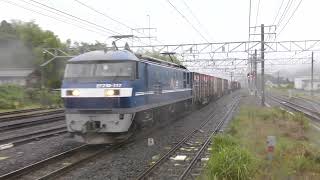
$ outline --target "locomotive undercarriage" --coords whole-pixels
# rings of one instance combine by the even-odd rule
[[[67,125],[68,130],[73,138],[77,141],[82,142],[89,144],[107,144],[120,142],[125,140],[132,136],[135,132],[139,131],[143,131],[143,129],[150,128],[159,124],[175,119],[184,112],[188,112],[192,107],[192,100],[185,100],[177,103],[163,106],[130,114],[119,114],[97,113],[66,113]]]

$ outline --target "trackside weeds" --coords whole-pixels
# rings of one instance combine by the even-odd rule
[[[291,179],[289,180],[302,179],[314,180],[320,178],[320,143],[318,142],[320,138],[320,132],[309,126],[309,120],[301,114],[297,113],[292,115],[278,108],[264,108],[251,105],[242,105],[239,112],[234,118],[226,132],[213,138],[213,143],[211,149],[211,156],[202,175],[201,179],[217,179],[236,180],[259,179]],[[269,135],[276,136],[277,141],[273,155],[273,160],[268,160],[267,155],[266,140]]]

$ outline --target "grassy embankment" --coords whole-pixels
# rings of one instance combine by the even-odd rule
[[[261,108],[250,106],[242,106],[238,114],[231,123],[227,132],[218,136],[213,139],[213,143],[211,151],[211,157],[208,163],[205,171],[201,179],[239,179],[243,180],[252,179],[277,179],[281,180],[285,179],[296,180],[305,179],[307,180],[320,179],[320,132],[309,125],[309,120],[302,115],[297,113],[293,116],[279,109]],[[267,155],[267,136],[276,136],[276,144],[272,161],[268,160]]]
[[[47,90],[31,89],[27,89],[23,87],[16,86],[10,85],[2,85],[4,86],[0,86],[0,112],[5,111],[19,109],[23,109],[41,107],[59,107],[63,104],[62,103],[59,92],[50,92]]]

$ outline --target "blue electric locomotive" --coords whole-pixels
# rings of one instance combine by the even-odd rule
[[[91,144],[111,143],[125,139],[132,134],[134,129],[149,126],[160,121],[159,117],[161,114],[161,120],[165,120],[188,109],[192,106],[192,73],[182,66],[150,57],[134,54],[127,50],[111,50],[109,51],[94,51],[82,54],[69,60],[65,70],[64,78],[61,90],[61,95],[64,101],[66,112],[66,119],[68,131],[79,141]]]

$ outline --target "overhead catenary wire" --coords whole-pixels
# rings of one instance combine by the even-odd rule
[[[73,15],[60,10],[49,6],[34,0],[30,0],[30,1],[40,5],[47,8],[51,9],[65,15],[72,17],[74,19],[76,19],[82,21],[86,23],[97,27],[103,29],[113,35],[121,35],[121,34],[113,30],[100,25],[90,21],[84,19]],[[144,43],[140,41],[140,43],[145,44],[147,43]]]
[[[97,13],[117,23],[133,31],[137,31],[136,32],[144,35],[146,34],[142,33],[141,32],[136,30],[132,27],[131,27],[124,23],[108,15],[107,14],[100,11],[99,11],[91,6],[78,0],[73,0],[77,3]],[[161,42],[157,40],[158,42],[163,43]]]
[[[258,0],[258,4],[256,16],[255,26],[257,26],[258,19],[259,15],[260,7],[260,0]]]
[[[55,8],[51,7],[47,5],[34,0],[30,0],[30,1],[40,5],[47,8],[51,9],[60,13],[71,17],[87,23],[103,29],[107,31],[107,32],[111,32],[111,34],[115,34],[119,35],[121,34],[117,32],[113,30],[112,30],[100,25],[89,21],[78,17],[71,14],[67,13]]]
[[[37,11],[31,9],[10,1],[0,0],[1,1],[5,2],[14,6],[39,14],[61,22],[73,25],[82,29],[84,29],[91,32],[97,33],[104,36],[117,35],[122,35],[110,29],[104,27],[100,25],[86,20],[75,16],[73,15],[62,11],[33,0],[29,0],[41,6],[42,10],[53,13],[56,15],[61,16],[65,18],[67,16],[69,21],[63,20],[53,16]],[[73,21],[82,22],[82,24],[85,24],[85,26],[94,26],[96,30],[92,30],[74,23]],[[23,0],[19,0],[24,2],[29,5],[36,6],[34,7],[39,7],[34,4],[27,2]],[[147,44],[140,41],[140,43],[145,45]],[[144,51],[148,52],[149,51],[143,48]],[[120,39],[120,41],[125,42],[124,40]],[[55,12],[53,12],[49,10],[53,10]],[[135,42],[137,42],[136,39]],[[100,32],[97,31],[102,31]]]
[[[289,0],[287,3],[287,4],[278,22],[276,26],[279,27],[281,23],[285,18],[285,17],[289,11],[289,9],[290,9],[292,4],[294,0]]]
[[[68,24],[70,24],[79,28],[83,29],[87,31],[92,32],[99,34],[103,36],[106,36],[107,34],[93,30],[87,28],[80,25],[76,24],[71,21],[67,21],[62,19],[56,18],[58,17],[51,16],[47,14],[45,14],[41,12],[28,8],[16,3],[10,1],[4,0],[0,0],[0,1],[4,2],[13,6],[19,7],[19,8],[27,10],[34,13],[42,15],[55,20],[58,21]]]
[[[279,30],[278,37],[284,29],[293,17],[295,13],[300,6],[302,2],[302,0],[300,0],[299,4],[298,4],[291,15],[288,20],[280,31]]]
[[[273,22],[272,24],[275,24],[277,17],[278,17],[284,2],[284,0],[282,0],[281,4],[277,12]]]
[[[190,13],[197,22],[199,26],[203,28],[206,33],[210,38],[211,40],[212,38],[210,34],[203,24],[202,24],[195,14],[185,0],[182,0],[183,3],[187,8]]]
[[[199,30],[186,18],[186,16],[177,9],[176,6],[173,5],[170,1],[171,0],[167,0],[168,3],[173,7],[175,11],[179,13],[182,17],[182,18],[186,20],[189,25],[202,37],[205,41],[209,43],[209,42]]]

